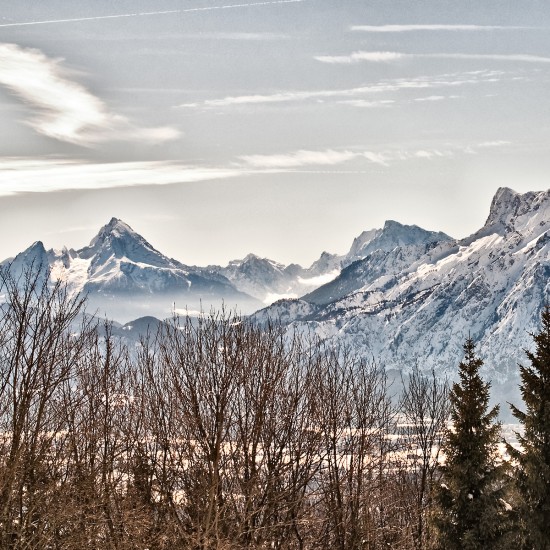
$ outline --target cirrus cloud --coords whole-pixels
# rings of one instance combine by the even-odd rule
[[[337,165],[351,161],[358,158],[365,158],[371,162],[378,164],[386,165],[386,161],[383,153],[365,152],[356,152],[347,150],[339,151],[329,149],[322,151],[300,150],[286,154],[258,155],[250,155],[238,157],[247,165],[254,168],[277,169],[292,168],[306,166],[330,166]]]
[[[370,52],[362,51],[358,51],[346,56],[316,56],[315,59],[324,63],[337,64],[350,64],[364,61],[373,62],[387,62],[399,60],[404,57],[404,54],[395,52],[379,51]]]
[[[257,168],[287,168],[311,165],[334,165],[349,161],[355,158],[357,154],[350,151],[340,151],[330,150],[320,151],[300,150],[293,153],[285,154],[259,155],[247,155],[238,157],[248,165]]]
[[[314,59],[321,62],[331,64],[354,64],[364,62],[373,62],[377,63],[386,62],[392,62],[407,59],[441,59],[474,60],[507,61],[515,62],[538,63],[550,63],[550,57],[527,54],[475,54],[453,53],[410,54],[406,53],[382,51],[357,51],[348,55],[332,56],[315,56]]]
[[[4,87],[22,102],[33,113],[25,122],[38,133],[57,140],[83,146],[90,146],[102,142],[118,140],[129,141],[162,142],[175,139],[181,135],[177,129],[170,127],[141,128],[136,126],[125,117],[109,111],[106,104],[80,84],[72,80],[69,73],[61,64],[61,60],[48,57],[39,49],[23,48],[15,44],[4,43],[0,45],[0,85]]]
[[[506,30],[515,30],[528,29],[532,27],[504,26],[496,26],[474,25],[457,24],[453,25],[441,24],[411,24],[407,25],[381,25],[377,26],[371,25],[357,25],[350,27],[350,30],[375,33],[395,33],[402,32],[425,31],[483,31]]]
[[[0,159],[0,197],[28,193],[42,193],[72,190],[93,190],[124,187],[166,185],[224,179],[243,175],[243,171],[232,168],[214,168],[185,165],[181,163],[166,161],[92,163],[79,160],[39,158],[11,157]]]
[[[234,107],[255,105],[289,103],[335,99],[340,103],[346,98],[355,98],[367,95],[414,89],[432,89],[465,86],[496,82],[502,77],[503,73],[492,71],[483,70],[478,71],[405,79],[396,79],[377,82],[369,85],[340,89],[280,91],[268,94],[251,94],[210,99],[177,105],[176,108],[182,108],[191,109],[204,108],[208,109],[234,106]],[[368,107],[381,107],[389,105],[392,100],[388,99],[375,102],[361,102],[355,106]]]
[[[299,150],[281,154],[247,155],[238,157],[242,164],[234,163],[234,166],[244,169],[263,170],[274,172],[284,171],[302,167],[317,166],[336,166],[359,160],[365,160],[372,164],[388,167],[394,163],[421,159],[428,160],[452,158],[460,154],[476,154],[480,149],[505,147],[512,143],[504,140],[494,140],[468,145],[460,144],[450,145],[444,149],[434,147],[408,150],[395,148],[377,151],[353,150],[348,149],[344,150],[327,149],[322,151],[306,150]]]

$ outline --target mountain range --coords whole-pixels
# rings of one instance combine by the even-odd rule
[[[113,217],[98,233],[88,245],[78,250],[64,248],[60,250],[48,249],[39,240],[15,257],[6,260],[0,265],[9,266],[13,274],[19,276],[31,267],[41,269],[53,279],[66,281],[72,292],[81,292],[87,294],[89,307],[101,315],[125,321],[141,316],[168,317],[174,311],[193,314],[199,311],[226,306],[248,314],[281,299],[307,295],[336,278],[344,267],[374,250],[390,250],[414,245],[425,246],[450,238],[443,234],[426,231],[415,226],[405,226],[389,220],[382,229],[364,232],[354,240],[349,252],[341,256],[324,252],[308,269],[294,263],[287,266],[251,253],[241,260],[233,260],[225,267],[214,265],[204,267],[190,266],[164,255],[122,220]]]
[[[49,270],[53,279],[66,281],[72,292],[81,292],[87,294],[89,309],[115,319],[132,319],[139,316],[152,315],[163,318],[169,316],[174,308],[180,308],[182,312],[199,309],[202,303],[206,307],[220,307],[224,299],[229,304],[238,304],[249,312],[262,303],[239,290],[225,277],[215,270],[187,266],[162,254],[124,222],[113,217],[91,241],[89,245],[79,249],[46,250],[42,242],[38,241],[11,260],[4,261],[16,276],[32,266],[36,269]]]
[[[483,370],[504,397],[516,389],[518,363],[526,360],[524,350],[533,348],[531,333],[539,331],[541,310],[550,297],[550,191],[520,194],[508,188],[500,188],[494,196],[487,221],[482,228],[467,238],[455,240],[441,234],[437,241],[423,243],[421,239],[412,239],[394,247],[369,246],[369,254],[343,269],[337,278],[298,300],[280,301],[254,315],[259,320],[274,317],[314,331],[327,341],[350,348],[357,356],[378,361],[389,370],[406,371],[416,364],[423,369],[452,376],[462,355],[462,346],[468,336],[473,338],[485,363]]]
[[[162,254],[124,222],[113,217],[86,246],[80,249],[48,250],[38,241],[14,258],[2,262],[16,274],[31,266],[49,269],[51,278],[66,280],[73,292],[86,292],[91,309],[115,319],[125,321],[148,315],[165,318],[173,311],[190,312],[225,305],[253,315],[259,322],[273,317],[303,329],[312,330],[327,341],[347,346],[358,356],[378,361],[390,370],[404,371],[416,363],[423,368],[445,373],[455,368],[462,354],[462,344],[469,334],[478,344],[478,349],[485,362],[485,372],[497,384],[508,384],[517,374],[517,362],[523,359],[523,348],[532,347],[530,332],[538,331],[540,312],[550,293],[550,191],[521,193],[502,187],[494,196],[485,225],[471,236],[457,240],[448,235],[389,220],[382,228],[369,230],[356,237],[346,255],[324,253],[308,268],[293,264],[287,266],[252,254],[223,266],[191,267]]]

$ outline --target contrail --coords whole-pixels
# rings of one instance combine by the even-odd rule
[[[52,24],[72,22],[79,22],[100,20],[121,18],[138,17],[169,14],[198,12],[207,11],[270,5],[294,3],[300,3],[308,0],[272,0],[268,1],[247,3],[205,7],[174,10],[120,14],[99,16],[79,18],[64,19],[37,21],[9,23],[0,24],[0,28]]]

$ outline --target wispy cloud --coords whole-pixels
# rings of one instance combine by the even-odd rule
[[[121,187],[166,185],[180,183],[187,183],[229,178],[243,175],[243,171],[235,168],[222,169],[188,166],[174,162],[139,162],[93,163],[63,159],[51,159],[5,158],[0,160],[0,196],[7,196],[25,193],[39,193],[69,190],[85,190]]]
[[[447,98],[445,97],[447,96],[436,95],[432,95],[424,97],[416,98],[413,101],[422,102],[441,101]]]
[[[214,6],[210,6],[184,9],[129,13],[87,17],[64,19],[41,20],[35,21],[20,22],[0,23],[0,27],[17,27],[39,25],[57,24],[115,19],[176,14],[232,9],[283,4],[291,4],[304,2],[308,0],[272,0],[270,1],[254,2]]]
[[[503,140],[491,140],[468,145],[449,145],[445,147],[427,147],[411,149],[360,150],[352,149],[299,150],[281,154],[245,155],[238,157],[236,161],[224,167],[193,166],[174,161],[110,162],[97,163],[65,158],[48,158],[8,157],[0,158],[0,197],[28,193],[42,193],[75,190],[97,190],[121,187],[148,186],[157,186],[227,179],[265,174],[301,173],[310,167],[320,173],[363,173],[361,164],[389,167],[394,163],[416,160],[429,160],[451,158],[459,154],[475,154],[489,148],[501,148],[509,146],[511,142]],[[354,163],[351,170],[339,170],[330,168],[344,165]]]
[[[39,50],[22,48],[16,44],[0,44],[0,84],[21,100],[33,115],[27,122],[36,132],[58,140],[80,145],[89,146],[103,141],[118,140],[136,140],[150,142],[161,142],[177,138],[181,133],[172,127],[138,128],[124,117],[110,112],[106,104],[80,84],[70,79],[68,71],[63,68],[60,60],[49,58]]]
[[[419,97],[414,99],[415,102],[431,102],[442,101],[448,99],[457,99],[461,97],[457,95],[442,96],[444,95],[431,95],[429,96],[423,97]]]
[[[382,25],[378,26],[368,25],[357,25],[350,27],[350,30],[357,31],[375,33],[392,33],[403,32],[426,31],[484,31],[507,30],[519,30],[528,29],[532,27],[508,26],[494,26],[472,25],[456,25],[434,24],[415,24],[410,25]]]
[[[550,63],[550,57],[522,54],[475,54],[453,53],[411,54],[407,54],[398,52],[376,51],[357,51],[348,55],[340,56],[315,56],[314,59],[321,62],[331,64],[343,64],[347,65],[365,62],[373,62],[377,63],[386,62],[392,62],[407,59],[414,59],[418,58],[429,59],[443,59],[476,60],[505,61],[535,63]]]
[[[381,51],[375,52],[358,51],[346,56],[316,56],[315,59],[324,63],[337,64],[350,64],[364,61],[375,62],[386,62],[399,60],[405,56],[402,53]]]
[[[394,100],[388,100],[370,101],[362,99],[352,99],[350,100],[344,100],[337,102],[340,104],[349,105],[354,107],[371,109],[374,108],[380,108],[389,107],[397,102]]]
[[[322,151],[301,150],[284,154],[242,156],[238,158],[247,166],[257,169],[271,169],[275,170],[307,167],[312,166],[335,166],[344,164],[354,161],[366,160],[370,163],[387,167],[395,161],[403,161],[413,159],[432,159],[437,157],[452,156],[452,151],[429,150],[399,151],[386,150],[382,151],[369,151],[333,150],[329,149]]]
[[[535,63],[550,63],[550,57],[525,54],[462,54],[464,53],[449,54],[445,53],[441,54],[426,54],[421,56],[424,57],[445,59],[453,59],[476,60],[505,61]],[[416,55],[416,57],[420,57],[420,55]]]
[[[448,157],[453,155],[453,153],[449,151],[442,151],[435,149],[431,150],[419,150],[414,153],[413,152],[413,156],[420,159],[425,159],[430,160],[436,158]]]
[[[383,155],[369,152],[368,153],[348,151],[338,151],[330,150],[319,151],[301,150],[287,154],[265,155],[252,155],[238,157],[247,165],[256,168],[271,168],[275,169],[282,168],[290,168],[308,166],[332,166],[342,164],[358,158],[368,158],[369,161],[381,164],[385,164]]]
[[[281,154],[239,156],[240,164],[234,165],[247,168],[270,170],[275,172],[308,167],[323,167],[336,166],[358,161],[365,160],[373,164],[388,167],[397,162],[416,160],[430,160],[452,158],[460,154],[473,154],[478,153],[480,149],[503,147],[511,144],[503,140],[496,140],[466,145],[450,145],[444,148],[436,147],[409,150],[401,149],[389,149],[377,151],[351,150],[339,150],[329,149],[320,151],[302,150]]]
[[[486,82],[496,82],[503,74],[492,71],[477,71],[475,72],[460,73],[453,75],[445,75],[430,77],[421,77],[409,79],[397,79],[379,82],[365,86],[343,89],[291,91],[282,91],[270,94],[256,94],[236,96],[227,96],[222,98],[182,104],[177,106],[183,108],[214,108],[230,106],[251,105],[297,102],[335,98],[339,99],[359,97],[365,95],[399,91],[409,89],[425,89],[454,87],[479,84]],[[363,104],[364,107],[383,106]]]
[[[255,94],[236,96],[229,96],[222,98],[182,104],[178,106],[184,108],[207,107],[220,107],[233,105],[258,104],[288,102],[300,101],[315,98],[333,97],[335,95],[342,95],[331,91],[285,91],[271,94]]]
[[[510,141],[502,140],[495,140],[493,141],[488,141],[482,142],[477,145],[477,147],[482,148],[494,148],[507,146],[512,144],[511,143]]]
[[[359,155],[372,163],[381,165],[388,166],[392,156],[385,152],[364,151]]]

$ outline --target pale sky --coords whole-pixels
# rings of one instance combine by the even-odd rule
[[[324,251],[346,253],[354,237],[391,219],[464,238],[484,224],[495,189],[504,185],[522,192],[550,187],[550,4],[545,0],[453,0],[285,0],[271,1],[191,0],[0,0],[0,260],[18,253],[39,239],[48,247],[83,247],[112,216],[122,218],[162,252],[190,265],[222,264],[251,252],[286,263],[310,264]]]

